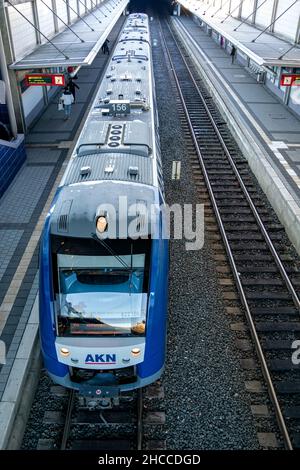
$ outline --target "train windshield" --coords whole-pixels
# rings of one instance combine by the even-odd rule
[[[64,241],[55,257],[56,278],[55,287],[55,301],[57,316],[57,327],[59,336],[88,335],[141,336],[145,335],[147,313],[148,291],[149,252],[147,244],[136,246],[136,241],[127,242],[122,241],[121,250],[116,251],[118,241],[114,241],[115,247],[110,242],[108,250],[97,244],[88,243],[85,250],[86,241],[82,241],[82,245],[78,251],[75,246],[69,247]]]

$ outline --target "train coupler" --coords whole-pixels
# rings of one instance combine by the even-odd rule
[[[85,407],[91,409],[110,409],[114,406],[119,405],[119,399],[120,391],[118,387],[102,386],[98,386],[82,385],[79,394],[79,402],[80,406]]]

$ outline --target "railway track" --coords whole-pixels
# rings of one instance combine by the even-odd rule
[[[37,443],[37,450],[51,450],[55,449],[68,450],[140,450],[144,449],[163,450],[166,445],[163,437],[165,420],[164,403],[164,389],[162,383],[159,381],[143,389],[121,394],[118,402],[111,408],[88,407],[82,398],[81,400],[76,391],[71,391],[57,385],[51,386],[49,399],[52,404],[51,409],[45,410],[42,426],[44,431]]]
[[[69,449],[76,450],[128,450],[132,449],[141,450],[143,442],[143,397],[142,390],[138,390],[136,393],[120,399],[120,405],[111,409],[98,409],[92,410],[76,404],[76,391],[69,392],[68,404],[66,413],[60,449],[65,450]],[[76,438],[76,426],[85,426],[84,432],[89,438],[80,439]],[[117,425],[119,429],[114,429]]]
[[[190,151],[194,154],[193,166],[204,198],[208,192],[222,240],[249,329],[280,431],[281,442],[287,449],[300,448],[300,367],[292,363],[292,342],[300,337],[300,303],[299,299],[300,271],[299,259],[287,248],[284,238],[283,227],[278,223],[262,199],[247,163],[234,141],[226,125],[207,92],[188,54],[175,36],[168,22],[164,21],[157,32],[161,38],[165,53],[165,57],[170,66],[177,91],[180,114]]]

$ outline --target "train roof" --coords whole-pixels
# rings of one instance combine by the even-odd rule
[[[79,238],[90,238],[95,231],[97,218],[104,213],[104,208],[108,213],[108,217],[112,215],[111,209],[114,208],[116,228],[116,233],[119,233],[119,225],[126,226],[137,216],[128,216],[127,211],[120,210],[125,199],[119,199],[119,196],[126,197],[126,203],[128,207],[137,204],[142,204],[147,210],[150,215],[151,211],[151,206],[155,200],[155,189],[150,186],[136,184],[134,192],[128,186],[119,181],[102,181],[94,183],[84,183],[80,185],[66,186],[61,189],[63,197],[59,197],[57,202],[51,215],[51,232],[53,235],[66,236],[75,236]],[[147,232],[151,233],[151,220],[147,221]]]
[[[157,159],[155,133],[158,127],[157,114],[154,109],[153,86],[153,78],[148,17],[142,14],[135,14],[129,16],[121,33],[104,75],[68,166],[61,183],[56,203],[51,214],[51,234],[84,237],[90,237],[95,231],[95,224],[99,207],[103,204],[110,205],[116,208],[117,224],[122,222],[118,213],[119,195],[126,196],[128,206],[141,203],[150,208],[151,204],[158,203],[157,182]],[[117,106],[125,106],[124,110]]]
[[[155,125],[157,128],[156,114],[153,109],[153,81],[148,16],[143,14],[134,14],[129,16],[122,31],[107,68],[88,117],[81,133],[75,150],[61,185],[69,185],[85,181],[120,180],[127,182],[134,182],[157,186],[155,143]]]

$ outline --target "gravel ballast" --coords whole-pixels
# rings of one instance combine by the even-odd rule
[[[163,380],[165,394],[164,407],[166,414],[166,423],[159,438],[165,438],[167,450],[195,449],[259,449],[254,421],[250,409],[249,396],[245,390],[245,374],[239,363],[239,353],[235,345],[235,333],[230,330],[230,319],[226,313],[217,277],[215,263],[210,246],[206,239],[203,249],[196,251],[186,251],[185,240],[170,240],[170,251],[169,311],[166,368]],[[157,29],[157,19],[152,22],[152,45],[155,38],[157,43],[153,48],[153,55],[155,71],[157,104],[158,108],[166,198],[168,204],[191,204],[200,203],[193,180],[189,157],[182,134],[175,97]],[[44,410],[61,411],[66,407],[66,397],[59,398],[50,393],[51,380],[43,372],[23,442],[23,449],[35,449],[39,438],[58,440],[59,432],[58,425],[50,426],[43,423]],[[181,161],[181,177],[179,181],[171,180],[172,164],[174,160]]]
[[[185,240],[170,240],[170,251],[169,320],[168,327],[168,350],[164,380],[167,429],[167,449],[259,449],[252,415],[250,410],[249,397],[245,391],[245,378],[239,362],[237,349],[234,343],[234,334],[230,329],[230,320],[226,314],[217,278],[214,261],[209,243],[205,241],[204,247],[198,251],[185,251]],[[202,203],[197,197],[188,155],[183,137],[170,78],[158,33],[157,25],[153,22],[152,33],[152,42],[157,39],[157,45],[153,47],[157,102],[158,107],[166,198],[168,204]],[[175,159],[181,161],[181,177],[179,182],[171,179],[172,163]]]

